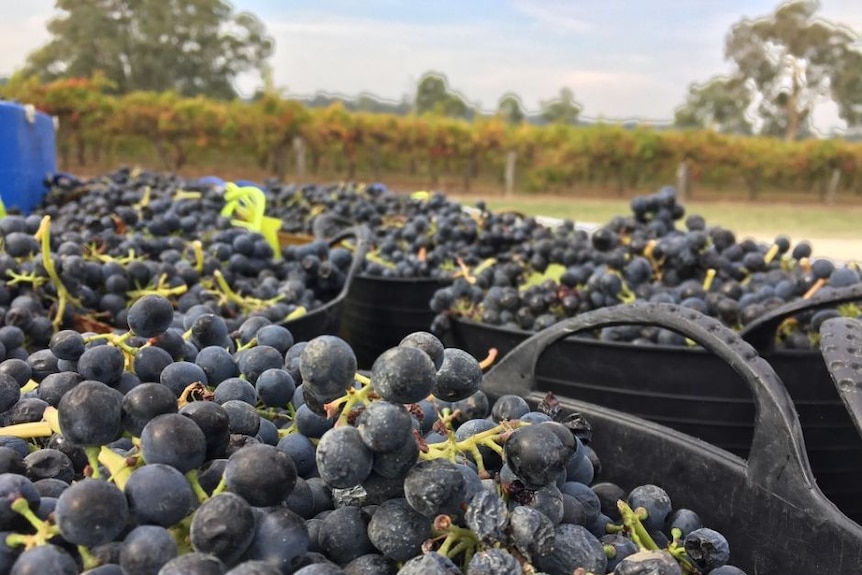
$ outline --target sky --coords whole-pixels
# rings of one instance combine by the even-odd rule
[[[759,0],[233,0],[235,10],[256,13],[277,42],[272,62],[276,84],[292,95],[310,95],[320,91],[352,97],[364,91],[392,101],[413,93],[418,80],[429,70],[444,74],[451,88],[482,109],[494,110],[502,94],[515,91],[528,111],[538,110],[542,101],[555,98],[563,86],[571,87],[586,119],[668,121],[685,98],[689,85],[731,71],[731,64],[723,60],[724,37],[732,25],[744,17],[754,18],[770,14],[779,3]],[[0,5],[0,75],[9,74],[22,65],[27,54],[48,40],[45,24],[55,13],[53,0],[1,0]],[[821,0],[820,16],[850,27],[862,35],[862,0]],[[822,132],[843,126],[832,103],[817,108],[814,125]],[[257,77],[243,77],[237,82],[241,92],[251,93],[260,82]]]

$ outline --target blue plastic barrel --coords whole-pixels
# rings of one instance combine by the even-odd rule
[[[26,106],[13,102],[0,101],[0,196],[8,210],[16,209],[26,214],[39,204],[49,188],[45,185],[45,178],[56,171],[56,148],[54,123],[52,117],[40,112],[34,112]]]

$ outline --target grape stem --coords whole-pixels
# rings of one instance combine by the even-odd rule
[[[75,306],[80,307],[81,305],[80,301],[71,295],[60,279],[51,256],[50,231],[51,217],[47,215],[42,218],[39,227],[34,237],[41,241],[41,251],[43,266],[57,292],[57,308],[55,317],[52,321],[55,331],[60,329],[65,314],[66,306],[70,303]]]
[[[646,517],[646,510],[640,507],[634,511],[624,500],[618,500],[617,506],[621,514],[624,526],[628,532],[633,542],[637,545],[640,550],[650,550],[654,551],[659,549],[657,545],[643,525],[642,519]]]
[[[24,535],[15,533],[8,535],[6,541],[7,545],[14,546],[24,545],[26,550],[39,545],[47,544],[49,540],[58,535],[60,535],[60,531],[58,527],[46,521],[41,520],[30,508],[28,501],[24,497],[19,497],[11,503],[10,508],[23,517],[34,527],[35,533],[28,535]]]

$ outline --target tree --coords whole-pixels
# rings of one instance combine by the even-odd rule
[[[469,115],[470,108],[461,96],[450,91],[444,76],[435,72],[425,73],[417,86],[415,101],[415,111],[419,114],[429,113],[448,117],[463,118]]]
[[[503,119],[507,124],[516,125],[521,123],[525,120],[525,115],[522,103],[519,97],[515,94],[510,92],[504,95],[499,101],[497,115]]]
[[[541,102],[541,113],[543,120],[549,123],[576,124],[580,113],[583,108],[575,102],[573,91],[567,87],[562,87],[557,99]]]
[[[692,115],[705,120],[714,117],[708,110],[723,110],[723,116],[737,120],[752,101],[756,103],[756,123],[761,134],[780,136],[788,140],[798,139],[810,133],[812,114],[817,106],[831,99],[837,103],[841,117],[849,123],[861,121],[859,103],[862,99],[859,88],[862,83],[862,66],[859,53],[854,46],[859,36],[847,27],[815,17],[820,4],[815,0],[796,0],[781,5],[769,16],[757,19],[743,19],[735,24],[727,35],[724,56],[735,66],[725,85],[739,92],[740,85],[752,88],[751,99],[740,98],[737,110],[732,110],[731,100],[718,89],[698,93],[701,110]]]
[[[24,71],[48,81],[58,78],[88,77],[100,70],[121,94],[139,90],[159,91],[173,90],[182,95],[204,95],[220,98],[232,98],[237,94],[232,82],[240,73],[260,70],[273,51],[273,40],[266,35],[263,24],[249,12],[233,13],[230,3],[224,0],[56,0],[56,8],[62,13],[47,23],[52,40],[28,56]]]
[[[685,104],[676,111],[675,126],[682,128],[710,128],[720,132],[751,135],[753,127],[746,114],[752,102],[752,90],[740,77],[719,77],[703,85],[693,84],[690,88]]]

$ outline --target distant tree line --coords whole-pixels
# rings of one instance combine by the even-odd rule
[[[100,71],[113,93],[120,95],[140,91],[172,91],[182,96],[198,96],[228,100],[237,98],[236,79],[241,73],[258,72],[269,85],[252,97],[259,99],[266,89],[272,89],[272,74],[268,63],[276,44],[256,15],[246,12],[235,13],[228,0],[56,0],[57,15],[49,21],[50,41],[29,55],[19,75],[38,77],[42,83],[64,78],[91,77]],[[818,106],[833,101],[850,129],[862,134],[862,58],[859,35],[854,30],[818,16],[818,0],[795,0],[779,5],[773,13],[756,19],[744,18],[733,25],[725,38],[724,57],[732,66],[726,74],[690,86],[687,97],[676,112],[673,128],[706,128],[730,134],[761,134],[792,140],[813,136],[812,115]],[[428,71],[417,83],[415,94],[393,103],[365,93],[353,99],[319,93],[301,100],[311,108],[326,107],[337,101],[348,111],[402,115],[414,114],[466,119],[496,115],[510,123],[583,125],[582,110],[571,87],[563,86],[556,97],[541,102],[537,113],[528,113],[517,93],[503,94],[494,110],[483,111],[450,86],[441,72]]]

